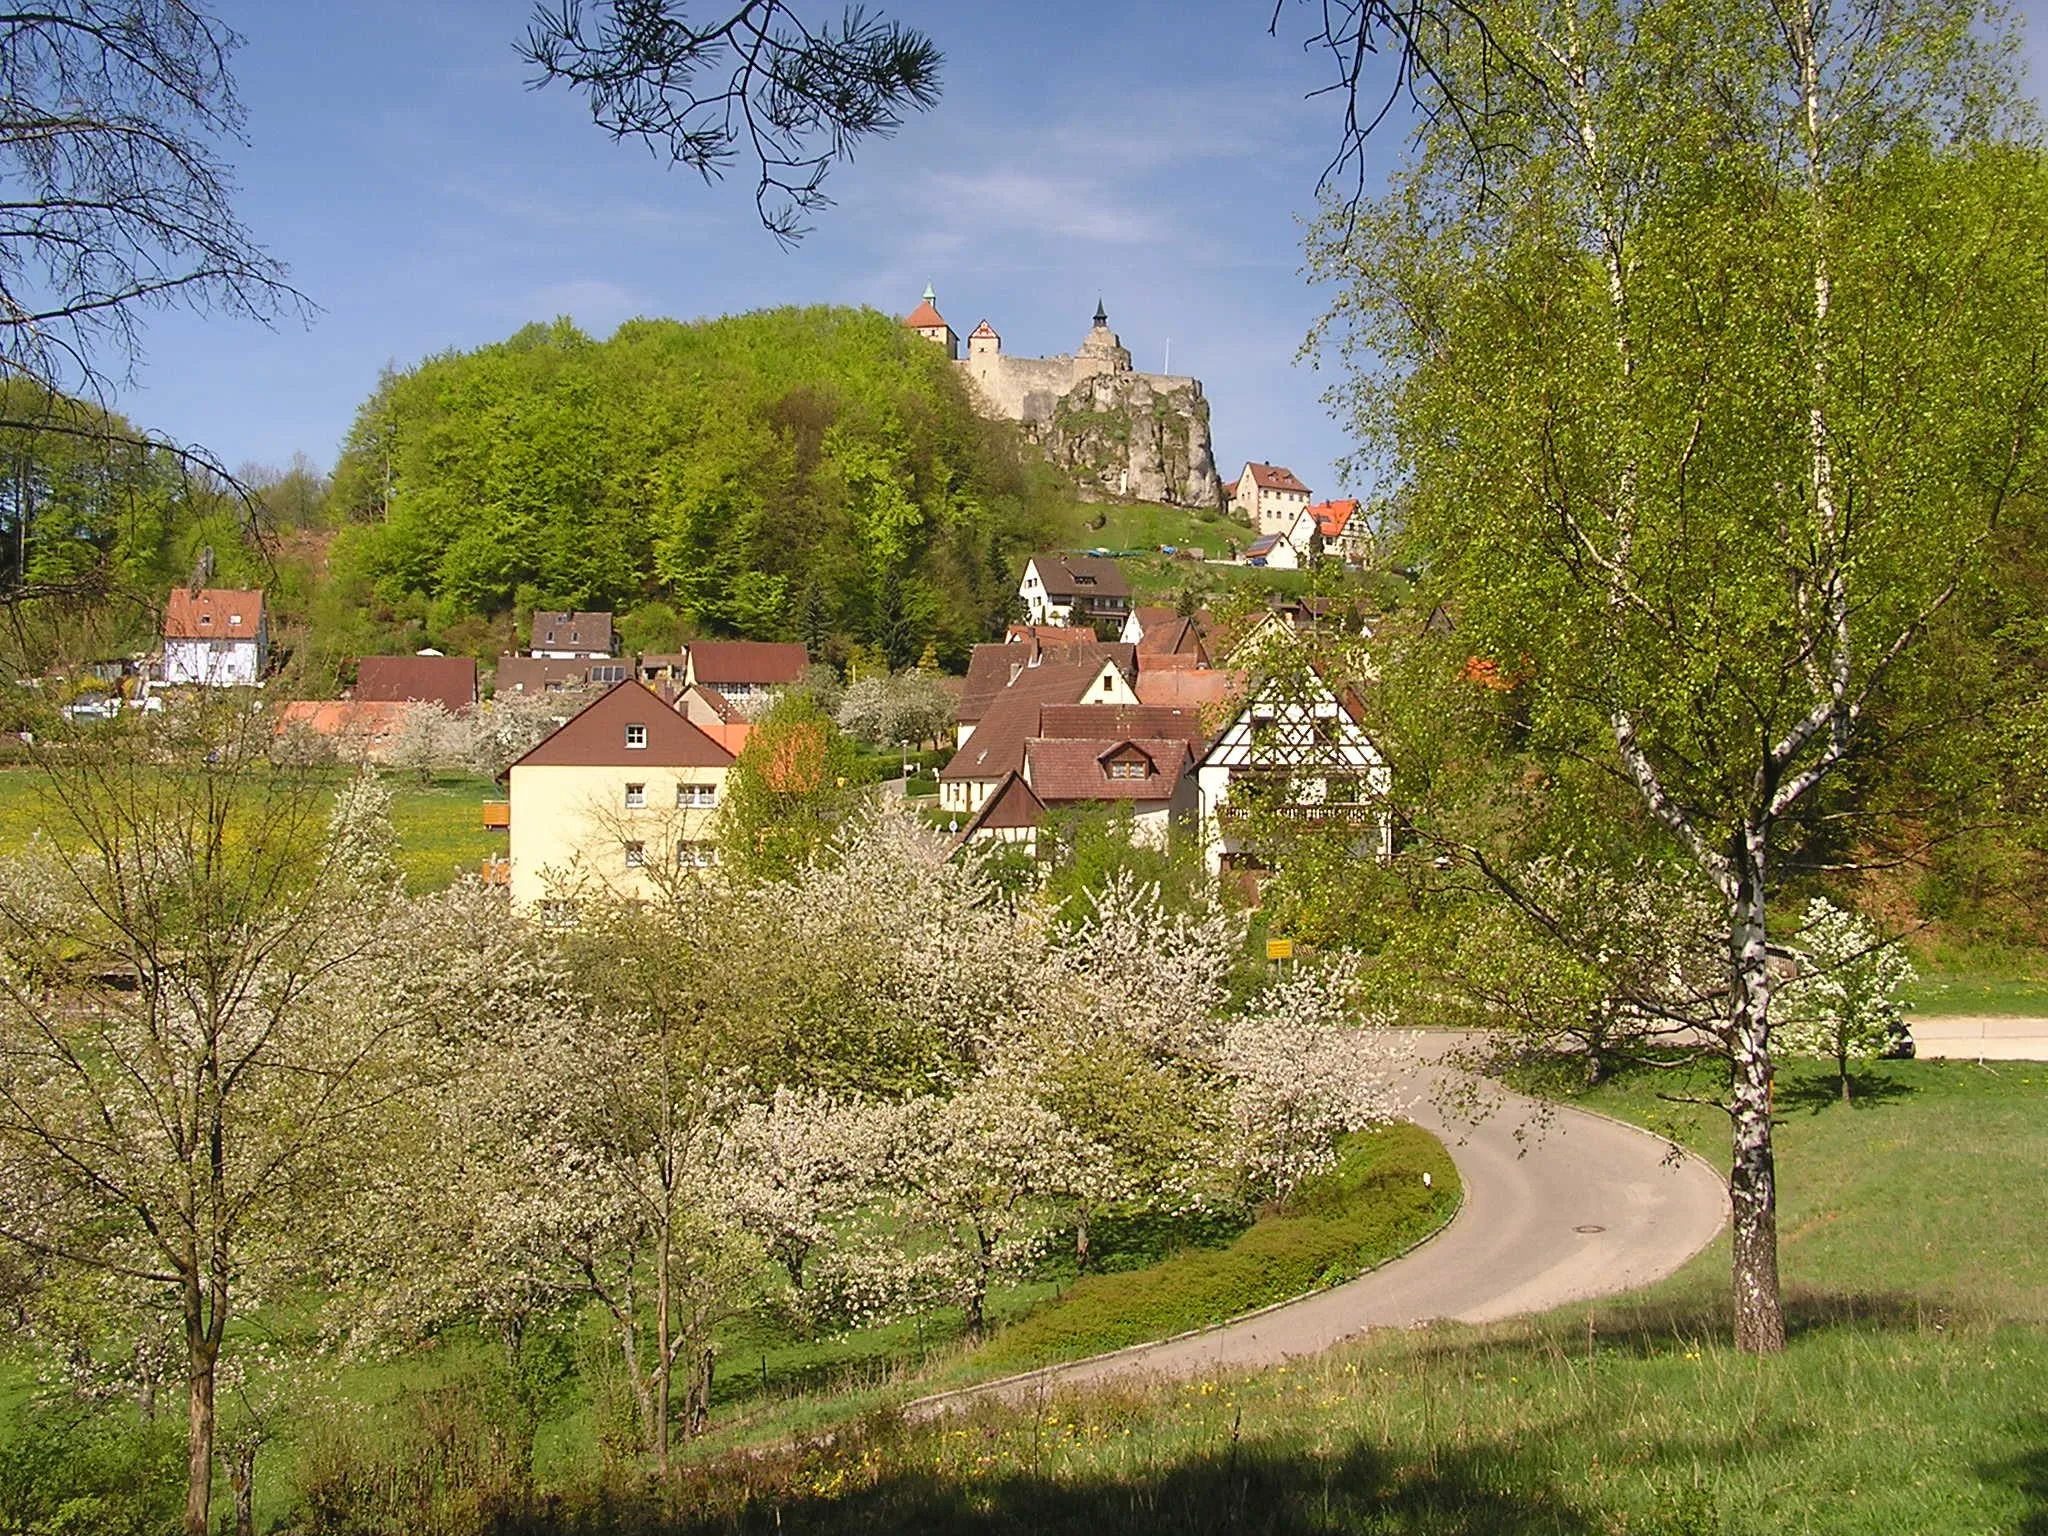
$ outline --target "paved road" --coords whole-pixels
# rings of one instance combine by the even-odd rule
[[[2048,1061],[2048,1019],[2028,1017],[1909,1015],[1907,1019],[1919,1056],[1927,1058]]]
[[[1711,1240],[1726,1220],[1727,1198],[1722,1179],[1697,1158],[1667,1162],[1667,1143],[1643,1131],[1576,1110],[1546,1107],[1501,1090],[1496,1111],[1476,1125],[1445,1122],[1427,1095],[1441,1072],[1433,1066],[1417,1072],[1410,1118],[1444,1138],[1465,1184],[1464,1206],[1445,1231],[1409,1255],[1350,1283],[1215,1330],[922,1400],[910,1410],[919,1417],[988,1393],[1019,1401],[1057,1386],[1085,1384],[1124,1375],[1193,1376],[1224,1368],[1253,1368],[1320,1351],[1366,1330],[1445,1318],[1476,1324],[1632,1289],[1669,1274]],[[1426,1036],[1424,1053],[1434,1060],[1451,1037]]]

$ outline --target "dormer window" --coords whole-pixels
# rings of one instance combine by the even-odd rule
[[[1117,780],[1140,780],[1149,776],[1151,766],[1143,760],[1126,760],[1113,762],[1108,765],[1108,777]]]
[[[210,627],[213,621],[211,614],[203,613],[199,615],[198,622],[203,627]]]
[[[643,723],[630,723],[625,726],[625,746],[629,749],[645,749],[647,745],[647,726]]]
[[[242,623],[242,616],[238,613],[234,613],[229,615],[229,623],[231,627],[238,626]]]

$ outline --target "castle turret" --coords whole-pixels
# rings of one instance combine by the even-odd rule
[[[1121,346],[1119,337],[1109,329],[1106,310],[1100,298],[1091,329],[1078,350],[1075,360],[1089,373],[1112,372],[1130,372],[1133,367],[1131,354]]]
[[[943,347],[948,358],[956,361],[959,357],[959,338],[935,307],[935,292],[929,281],[918,306],[903,322],[926,339]]]
[[[1001,349],[1001,337],[984,318],[968,336],[968,354],[970,359],[997,356]]]

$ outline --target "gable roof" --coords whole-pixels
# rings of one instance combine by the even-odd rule
[[[530,635],[531,649],[574,649],[585,652],[609,655],[613,647],[613,614],[608,611],[548,611],[536,610],[533,615]]]
[[[1307,486],[1287,467],[1257,462],[1248,462],[1245,469],[1252,477],[1255,485],[1262,489],[1295,492],[1305,495],[1310,494]]]
[[[324,737],[349,737],[382,738],[398,727],[403,718],[406,704],[402,701],[328,700],[296,700],[278,706],[275,729],[280,733],[295,725]]]
[[[1123,572],[1115,560],[1100,557],[1056,554],[1038,554],[1030,559],[1049,596],[1056,598],[1079,595],[1089,596],[1128,597],[1129,593]]]
[[[914,329],[947,327],[947,323],[937,310],[932,300],[927,297],[904,320],[905,325]]]
[[[1326,540],[1341,536],[1350,520],[1357,513],[1358,503],[1354,498],[1314,504],[1305,509],[1314,517],[1317,529]]]
[[[725,767],[733,761],[733,754],[670,707],[646,685],[630,679],[613,685],[505,770],[526,766],[621,767]],[[624,745],[628,724],[645,726],[646,747],[634,748]]]
[[[970,335],[970,339],[984,336],[1000,340],[1000,336],[984,317]]]
[[[745,722],[745,716],[717,690],[703,683],[688,684],[670,700],[673,706],[687,717],[692,703],[699,703],[717,723],[730,724]]]
[[[1061,643],[1039,631],[1029,640],[975,645],[958,705],[957,720],[970,725],[983,719],[998,698],[1014,688],[1059,703],[1071,703],[1098,674],[1102,661],[1112,661],[1127,678],[1136,670],[1136,647],[1125,643],[1098,641],[1088,629],[1055,631],[1056,636],[1072,636],[1071,642]],[[1061,669],[1086,668],[1086,676],[1076,681]]]
[[[969,841],[976,831],[1036,827],[1043,818],[1045,806],[1018,771],[1010,771],[961,832],[960,841]]]
[[[434,702],[452,711],[474,706],[477,692],[477,667],[472,657],[414,656],[372,656],[359,658],[354,696],[359,701]]]
[[[691,682],[714,685],[747,685],[761,687],[793,684],[799,680],[809,659],[802,643],[743,641],[702,641],[692,643],[688,649]]]
[[[1075,661],[1047,662],[999,693],[973,726],[971,734],[937,775],[943,781],[984,781],[999,778],[1004,771],[1022,768],[1025,741],[1040,733],[1040,712],[1046,704],[1077,704],[1086,697],[1106,665],[1117,665],[1112,658],[1097,657]],[[1116,669],[1128,679],[1126,668]]]
[[[1040,737],[1027,742],[1025,776],[1041,803],[1106,800],[1167,800],[1173,798],[1195,753],[1187,740],[1121,738],[1057,739]],[[1150,759],[1154,772],[1141,778],[1112,778],[1106,766],[1111,759],[1130,757],[1132,748]]]
[[[1276,533],[1262,536],[1244,547],[1244,555],[1247,559],[1268,554],[1278,547],[1283,540],[1283,535]]]
[[[202,589],[195,594],[187,587],[173,588],[165,605],[162,634],[165,639],[200,639],[256,642],[264,611],[263,589]]]

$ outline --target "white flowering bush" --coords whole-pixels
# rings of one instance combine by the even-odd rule
[[[1781,1051],[1833,1061],[1843,1102],[1851,1099],[1851,1065],[1879,1057],[1891,1046],[1895,1029],[1902,1029],[1900,993],[1916,979],[1916,970],[1898,943],[1882,941],[1868,923],[1818,897],[1806,907],[1794,951],[1799,966],[1796,975],[1779,987],[1776,1000],[1779,1011],[1774,1030]]]

